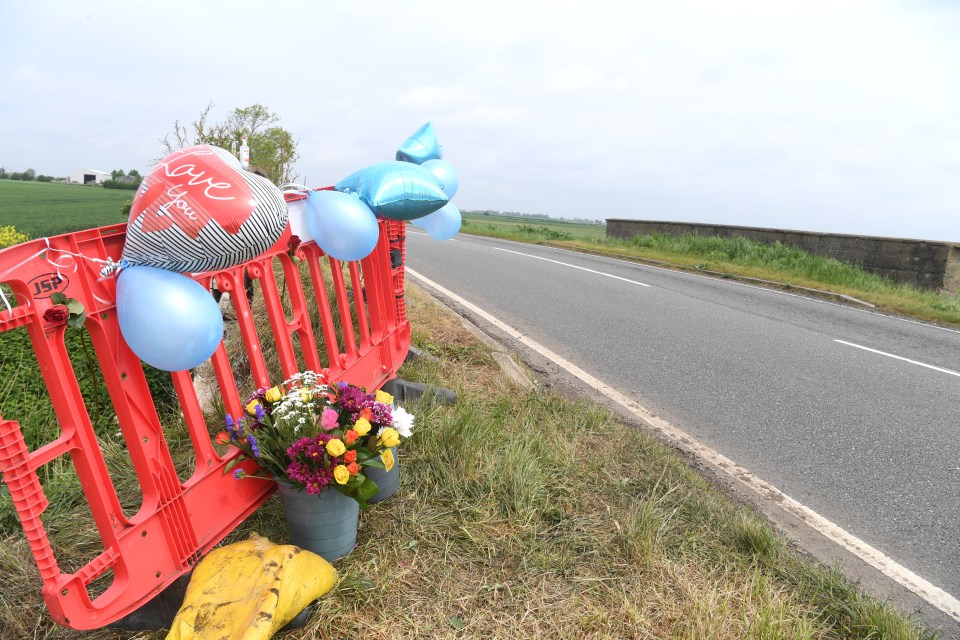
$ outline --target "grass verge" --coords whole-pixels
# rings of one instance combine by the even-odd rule
[[[717,272],[772,281],[794,286],[825,290],[869,302],[881,310],[960,328],[960,292],[953,294],[922,291],[867,272],[860,268],[831,259],[812,255],[800,249],[778,243],[770,245],[742,238],[722,238],[691,235],[675,236],[657,234],[639,235],[631,240],[608,239],[597,234],[597,225],[583,225],[554,221],[548,224],[499,220],[497,216],[481,216],[466,214],[462,232],[472,234],[594,252],[620,258],[656,260],[682,269]]]
[[[284,636],[290,638],[716,638],[872,638],[917,639],[931,636],[885,604],[867,598],[837,572],[824,569],[796,553],[752,509],[733,503],[654,437],[625,426],[597,404],[558,396],[538,387],[528,392],[511,386],[481,343],[463,329],[456,317],[439,309],[424,295],[408,285],[409,311],[416,345],[440,357],[439,363],[422,361],[404,366],[401,377],[456,389],[461,401],[455,406],[415,406],[416,432],[400,451],[402,487],[394,497],[361,514],[358,549],[336,564],[342,578],[336,589],[322,600],[307,627]],[[8,581],[0,595],[0,626],[2,638],[160,639],[166,633],[74,632],[51,623],[40,597],[40,583],[22,532],[0,538],[0,569]],[[228,538],[236,541],[255,531],[277,542],[287,542],[279,498],[273,497]],[[69,565],[73,547],[89,546],[89,533],[72,526],[71,512],[57,516],[63,536],[61,566]],[[177,425],[169,426],[168,442],[177,447]]]

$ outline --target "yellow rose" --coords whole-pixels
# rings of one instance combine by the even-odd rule
[[[255,416],[257,412],[256,409],[260,404],[258,400],[254,400],[246,405],[246,411],[251,415]]]
[[[334,438],[336,439],[332,439],[327,443],[326,448],[327,453],[332,457],[338,457],[344,454],[346,450],[346,448],[342,440]]]
[[[265,400],[270,403],[276,403],[282,399],[282,394],[279,388],[275,386],[267,391],[265,394]]]
[[[306,391],[300,391],[300,397],[302,402],[307,403],[311,402],[313,399],[313,393]]]
[[[391,471],[395,463],[395,459],[391,450],[387,449],[381,454],[381,458],[384,463],[386,471]]]
[[[338,484],[344,485],[348,482],[350,478],[350,474],[346,466],[342,465],[338,465],[333,469],[334,478]]]
[[[388,448],[396,446],[400,443],[399,433],[394,428],[385,428],[380,435],[380,442],[384,447]]]
[[[381,390],[377,390],[375,394],[375,401],[388,405],[392,404],[394,399],[392,395]]]
[[[370,422],[365,418],[360,417],[356,422],[353,429],[357,432],[358,436],[362,437],[368,434],[371,428]]]

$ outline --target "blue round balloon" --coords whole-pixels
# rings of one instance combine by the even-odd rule
[[[429,235],[434,238],[440,240],[447,240],[451,238],[459,232],[462,221],[462,217],[458,208],[450,202],[447,205],[422,219],[424,227]]]
[[[428,160],[420,166],[430,172],[439,185],[442,189],[448,200],[452,200],[458,189],[458,177],[456,172],[452,165],[443,160]]]
[[[148,266],[131,266],[121,271],[117,279],[116,306],[121,334],[132,351],[146,364],[165,371],[180,371],[194,368],[210,358],[221,342],[223,335],[223,319],[218,305],[208,290],[187,276],[175,272]]]
[[[306,222],[311,235],[321,249],[327,254],[341,261],[354,261],[364,258],[372,252],[379,238],[379,225],[375,215],[357,196],[336,191],[312,191],[307,198]]]
[[[343,179],[334,186],[337,191],[358,195],[377,216],[398,220],[409,220],[427,215],[435,211],[447,203],[449,199],[431,173],[422,167],[408,162],[391,161],[375,164],[360,170]]]

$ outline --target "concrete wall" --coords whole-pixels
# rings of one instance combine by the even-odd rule
[[[733,237],[738,236],[766,243],[779,242],[801,248],[813,254],[833,258],[843,262],[859,265],[870,272],[925,289],[947,291],[953,293],[960,291],[960,245],[943,242],[797,231],[724,225],[613,219],[607,219],[606,237],[629,239],[638,234],[659,233],[673,235],[692,234],[706,236]]]

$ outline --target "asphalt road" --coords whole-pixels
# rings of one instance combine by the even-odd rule
[[[495,316],[660,415],[954,597],[960,595],[960,332],[812,299],[732,282],[559,250],[462,235],[442,243],[411,228],[407,248],[408,266]]]

